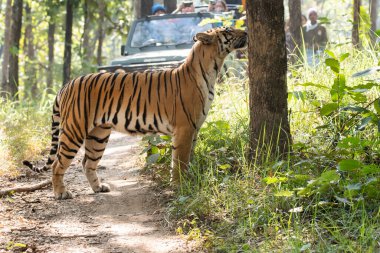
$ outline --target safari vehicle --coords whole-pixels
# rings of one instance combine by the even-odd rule
[[[204,25],[200,24],[203,19],[212,17],[210,13],[191,13],[189,14],[173,14],[158,16],[150,16],[134,21],[129,32],[126,44],[121,47],[121,57],[111,61],[110,65],[106,66],[102,66],[97,69],[100,71],[105,71],[114,72],[120,68],[128,72],[170,68],[177,67],[182,64],[190,51],[194,43],[193,36],[197,33],[211,29],[214,25],[209,23]]]

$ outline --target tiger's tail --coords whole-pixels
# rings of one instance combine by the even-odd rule
[[[32,170],[36,172],[40,172],[49,170],[54,161],[55,161],[58,148],[59,138],[59,134],[60,128],[59,130],[61,120],[59,106],[58,100],[58,96],[57,96],[54,103],[53,109],[52,120],[52,124],[51,128],[52,134],[51,147],[48,159],[45,165],[41,168],[39,168],[35,166],[30,162],[25,160],[23,163],[24,165],[29,167]]]

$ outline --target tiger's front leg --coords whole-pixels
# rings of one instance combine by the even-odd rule
[[[109,185],[100,182],[96,172],[97,166],[99,162],[102,157],[109,139],[111,132],[111,126],[107,125],[103,125],[94,128],[89,134],[85,140],[85,156],[82,162],[83,167],[88,181],[91,187],[95,193],[102,192],[109,192],[110,190]]]
[[[180,182],[181,173],[186,173],[190,159],[190,157],[195,131],[194,129],[182,128],[175,131],[173,135],[173,139],[172,162],[172,174],[171,180],[173,184],[178,185]]]

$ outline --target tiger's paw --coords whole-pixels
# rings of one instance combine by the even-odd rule
[[[101,184],[100,184],[98,189],[96,190],[93,191],[97,193],[100,192],[110,192],[110,186],[107,184],[103,183]]]
[[[55,193],[55,199],[60,200],[71,199],[73,198],[72,193],[68,191],[65,191],[61,193]]]

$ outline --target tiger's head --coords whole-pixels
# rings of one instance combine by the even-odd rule
[[[241,30],[231,27],[220,27],[218,28],[212,29],[205,32],[197,33],[195,37],[194,36],[194,41],[200,41],[203,45],[214,46],[217,50],[219,56],[224,57],[234,50],[239,49],[245,48],[247,45],[248,39],[246,31]]]

